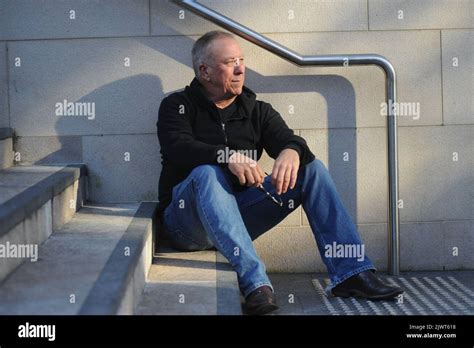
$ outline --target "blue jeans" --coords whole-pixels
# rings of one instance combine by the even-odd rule
[[[166,232],[173,246],[179,250],[194,251],[215,248],[226,257],[237,274],[241,291],[246,296],[256,288],[265,285],[272,287],[264,265],[256,253],[252,241],[276,225],[301,204],[307,216],[323,261],[327,268],[331,281],[330,289],[352,276],[363,271],[375,268],[367,256],[355,257],[355,253],[339,253],[345,245],[349,247],[345,250],[364,250],[355,225],[342,203],[329,173],[322,162],[316,159],[306,165],[299,168],[296,186],[280,196],[284,203],[282,207],[276,204],[259,189],[251,187],[239,192],[233,190],[229,175],[218,165],[201,165],[193,169],[186,179],[173,187],[171,204],[165,209],[163,221]],[[263,185],[273,196],[277,197],[276,191],[271,182],[271,176],[267,176]]]

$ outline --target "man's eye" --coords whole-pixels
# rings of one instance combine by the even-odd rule
[[[244,59],[242,56],[241,58],[237,58],[229,60],[224,62],[225,65],[230,66],[239,65],[244,64]]]

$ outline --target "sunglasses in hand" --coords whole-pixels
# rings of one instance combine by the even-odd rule
[[[260,184],[257,188],[261,191],[277,205],[281,207],[283,206],[283,202],[279,196],[277,198],[274,196],[264,188],[264,186]],[[271,174],[269,174],[265,172],[265,173],[267,176]]]

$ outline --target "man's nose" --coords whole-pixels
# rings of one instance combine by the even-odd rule
[[[234,73],[235,75],[239,75],[244,74],[245,70],[245,66],[243,65],[236,65],[234,68]]]

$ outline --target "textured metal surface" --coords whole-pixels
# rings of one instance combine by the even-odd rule
[[[323,275],[297,274],[275,274],[271,276],[281,308],[279,315],[303,314],[314,315],[474,315],[474,271],[466,271],[448,272],[407,272],[398,277],[380,275],[385,282],[401,286],[405,291],[402,298],[395,299],[391,301],[370,301],[358,298],[338,298],[328,294],[326,288],[329,283],[329,279]]]

